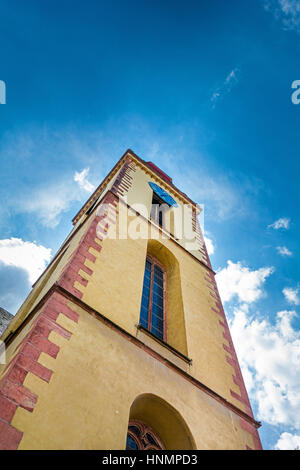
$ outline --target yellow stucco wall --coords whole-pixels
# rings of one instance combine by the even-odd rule
[[[189,371],[193,376],[244,411],[244,404],[232,397],[230,389],[240,395],[240,390],[233,380],[234,369],[226,360],[226,352],[222,345],[227,343],[223,336],[224,331],[219,322],[220,317],[210,309],[214,306],[214,300],[211,296],[205,280],[206,268],[171,239],[164,239],[160,238],[159,243],[173,254],[180,267],[180,275],[181,291],[173,292],[173,298],[167,297],[167,326],[174,314],[169,305],[178,303],[182,297],[184,317],[182,324],[176,324],[175,330],[183,330],[186,338],[186,346],[178,340],[174,342],[169,335],[168,342],[182,353],[188,356],[193,361]],[[108,238],[102,241],[102,250],[98,254],[94,249],[89,250],[96,256],[95,264],[86,259],[85,264],[93,269],[94,273],[90,276],[81,271],[82,276],[89,280],[86,288],[75,282],[75,286],[83,293],[82,300],[133,335],[137,335],[137,327],[139,320],[143,281],[148,240],[144,239],[113,240]],[[142,224],[149,225],[140,218]],[[132,223],[130,217],[127,224]]]
[[[53,375],[49,384],[29,373],[23,384],[39,396],[38,401],[32,414],[20,407],[13,418],[12,425],[25,432],[18,449],[124,449],[125,445],[130,408],[134,400],[141,394],[154,394],[167,402],[180,413],[191,433],[198,449],[244,449],[246,444],[253,446],[252,437],[240,428],[238,419],[233,413],[128,340],[77,306],[68,304],[81,315],[77,325],[61,315],[57,322],[74,333],[69,341],[52,332],[49,339],[61,347],[58,357],[54,359],[44,353],[38,361],[53,370]]]

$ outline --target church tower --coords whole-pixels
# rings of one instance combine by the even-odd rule
[[[199,207],[173,184],[172,179],[152,163],[144,161],[128,149],[73,219],[74,227],[47,268],[34,285],[32,290],[1,338],[6,347],[6,364],[0,366],[0,449],[165,449],[169,450],[208,449],[262,449],[257,429],[261,424],[254,419],[228,326],[198,220]]]

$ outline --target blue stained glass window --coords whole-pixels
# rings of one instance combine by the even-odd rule
[[[127,434],[127,437],[126,450],[138,450],[138,446],[136,442],[133,437],[129,434]]]
[[[130,421],[129,424],[127,437],[126,450],[163,450],[164,448],[163,444],[158,436],[146,425],[140,421]]]
[[[140,324],[146,328],[159,338],[165,340],[164,315],[164,291],[165,273],[156,263],[154,259],[147,258],[146,263],[142,296],[140,315]]]

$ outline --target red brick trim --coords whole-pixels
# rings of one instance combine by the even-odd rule
[[[4,369],[4,374],[0,381],[0,450],[13,450],[17,449],[22,438],[23,432],[13,427],[11,423],[18,406],[32,413],[39,398],[35,393],[24,386],[24,381],[29,371],[42,380],[49,383],[54,372],[38,362],[41,353],[43,352],[54,358],[58,355],[60,348],[48,339],[51,331],[54,331],[69,341],[72,333],[56,323],[58,315],[62,314],[77,323],[79,315],[67,306],[68,299],[57,292],[53,292],[44,304],[41,310],[37,315],[29,332],[15,350],[16,354],[11,361]]]
[[[0,419],[0,450],[16,450],[22,438],[23,435],[24,434],[6,422]]]
[[[258,432],[253,425],[246,421],[242,418],[240,418],[240,424],[242,428],[250,434],[251,434],[253,439],[254,445],[254,449],[247,445],[246,448],[246,450],[263,450],[259,436]]]
[[[205,280],[207,281],[207,285],[211,290],[210,294],[215,300],[215,307],[211,307],[212,311],[221,317],[219,323],[224,330],[223,337],[228,343],[228,345],[223,342],[223,348],[229,355],[225,355],[226,361],[234,368],[234,375],[232,375],[233,383],[237,385],[240,390],[240,394],[238,394],[234,391],[230,389],[230,395],[244,405],[246,414],[253,418],[253,414],[239,364],[231,336],[226,317],[219,294],[214,274],[208,270],[205,274]],[[251,433],[253,438],[256,450],[261,450],[262,448],[257,430],[251,424],[246,428],[242,426],[245,430]],[[245,420],[241,421],[241,426],[245,422]]]
[[[86,259],[95,264],[96,258],[94,254],[90,253],[89,249],[92,248],[99,253],[101,252],[102,248],[101,244],[107,233],[109,226],[116,223],[118,197],[111,192],[108,192],[105,196],[95,212],[95,214],[88,228],[82,237],[78,245],[64,269],[59,279],[58,283],[67,290],[77,297],[82,299],[83,293],[73,285],[76,281],[85,288],[89,281],[79,274],[80,269],[90,276],[93,274],[93,270],[85,264]],[[105,207],[108,205],[111,214],[106,213],[101,209]]]

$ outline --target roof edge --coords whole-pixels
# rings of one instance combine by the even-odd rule
[[[197,208],[199,206],[184,193],[177,188],[173,183],[171,178],[169,177],[171,181],[169,181],[162,176],[166,174],[161,170],[155,164],[151,162],[147,162],[137,155],[132,149],[128,148],[110,171],[105,177],[95,190],[91,195],[81,207],[72,220],[74,226],[78,219],[79,215],[89,202],[89,201],[94,202],[101,187],[105,182],[116,170],[122,161],[124,159],[129,156],[135,159],[162,180],[163,184],[170,186],[176,192],[189,203]]]

